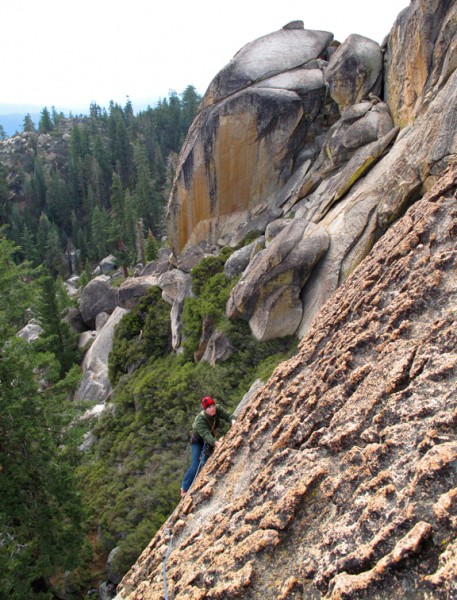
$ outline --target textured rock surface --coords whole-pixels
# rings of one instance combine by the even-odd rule
[[[322,66],[317,60],[326,50],[333,37],[331,33],[297,29],[283,29],[252,42],[239,51],[231,62],[215,77],[203,99],[203,108],[192,126],[182,150],[168,209],[169,237],[172,249],[177,256],[189,245],[196,245],[203,240],[215,243],[251,222],[249,227],[261,230],[278,214],[269,198],[282,188],[290,175],[296,155],[305,143],[314,144],[316,136],[322,132],[320,113],[325,105],[325,87]]]
[[[395,124],[401,126],[411,125],[417,116],[427,110],[429,102],[438,93],[457,66],[457,33],[456,29],[457,5],[451,0],[423,0],[414,2],[400,14],[392,30],[387,48],[386,63],[386,100],[390,107]],[[418,32],[420,32],[420,43],[418,39]]]
[[[316,317],[296,356],[278,367],[266,385],[254,395],[169,522],[175,537],[173,550],[167,562],[168,590],[175,600],[238,598],[299,599],[320,598],[454,598],[457,593],[457,441],[456,430],[457,408],[457,302],[457,169],[456,165],[390,229]],[[163,527],[119,586],[119,599],[156,600],[163,598],[162,561],[169,544]]]

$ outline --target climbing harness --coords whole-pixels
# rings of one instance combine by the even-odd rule
[[[166,564],[170,554],[172,550],[173,539],[173,535],[168,526],[177,509],[177,506],[167,521],[165,528],[165,533],[169,538],[169,545],[164,559],[162,565],[162,570],[164,586],[164,596],[165,600],[169,600],[167,585],[166,574]],[[189,487],[189,491],[196,479],[200,470],[205,463],[208,457],[206,453],[210,447],[205,441],[200,454],[199,464],[195,475],[190,486]]]

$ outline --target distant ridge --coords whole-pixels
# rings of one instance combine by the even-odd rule
[[[17,132],[21,132],[25,115],[30,114],[33,122],[37,126],[41,116],[41,112],[45,106],[33,105],[0,103],[0,125],[2,125],[9,138]],[[81,114],[85,115],[89,114],[90,105],[86,107],[55,107],[58,112],[62,112],[66,115],[72,114],[77,115]],[[144,100],[136,102],[132,100],[135,113],[139,111],[147,109],[148,106],[154,107],[161,98],[155,97],[148,102]],[[121,105],[125,104],[125,101],[113,101]],[[107,108],[109,107],[94,101],[102,107]],[[50,110],[53,105],[51,104],[46,106]]]

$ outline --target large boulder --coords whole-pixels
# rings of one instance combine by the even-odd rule
[[[216,330],[212,334],[207,343],[202,359],[213,366],[218,362],[225,362],[233,353],[233,347],[230,341],[224,333]]]
[[[108,255],[108,256],[101,260],[99,264],[102,273],[106,275],[111,273],[117,269],[118,263],[118,262],[114,256],[115,255]]]
[[[378,43],[368,38],[353,33],[341,45],[332,56],[325,71],[325,79],[328,85],[330,94],[341,110],[348,106],[356,104],[366,98],[370,92],[377,94],[381,91],[382,71],[382,52]]]
[[[95,325],[95,318],[99,313],[104,312],[111,314],[116,306],[116,292],[103,277],[96,277],[87,284],[82,291],[80,303],[80,311],[83,321],[90,329],[94,329]]]
[[[168,226],[170,243],[174,253],[179,256],[186,247],[196,245],[203,240],[214,244],[223,239],[225,244],[241,229],[244,236],[249,230],[263,231],[270,220],[279,216],[271,198],[283,187],[290,175],[297,157],[307,144],[315,153],[315,140],[322,132],[322,118],[318,117],[322,112],[326,102],[326,89],[323,75],[324,61],[318,61],[332,40],[332,34],[301,29],[282,29],[244,47],[210,85],[203,101],[203,108],[192,125],[181,153],[168,208]]]
[[[87,328],[82,318],[81,313],[79,309],[74,307],[70,307],[66,313],[63,319],[69,326],[72,331],[76,333],[80,333],[84,332]]]
[[[134,277],[126,279],[117,290],[117,305],[126,309],[132,309],[143,296],[146,295],[150,288],[158,285],[159,276],[155,275],[147,275],[138,277]]]
[[[235,251],[227,260],[224,265],[224,273],[227,278],[232,279],[238,276],[245,270],[253,256],[261,249],[265,239],[263,237]]]
[[[303,307],[300,297],[301,291],[313,268],[327,249],[330,240],[324,229],[303,219],[294,219],[275,237],[264,251],[258,253],[232,291],[227,306],[227,314],[230,319],[240,317],[249,321],[253,333],[257,339],[262,340],[295,334],[303,314]]]
[[[160,248],[158,258],[146,264],[142,271],[140,272],[140,276],[145,277],[143,276],[152,275],[159,276],[172,268],[169,260],[171,256],[171,251],[167,248]]]
[[[237,53],[227,66],[223,68],[210,84],[203,100],[203,107],[209,106],[260,81],[266,80],[277,75],[290,72],[311,62],[323,54],[333,39],[331,32],[305,30],[302,25],[295,28],[285,26],[280,30],[262,37],[249,43],[241,49]]]
[[[23,327],[17,334],[17,336],[27,341],[27,342],[31,342],[37,340],[43,332],[43,329],[35,319],[33,319]]]

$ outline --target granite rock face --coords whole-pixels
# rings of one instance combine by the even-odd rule
[[[186,248],[203,240],[215,243],[239,229],[252,217],[261,229],[273,218],[267,209],[275,207],[267,200],[281,188],[290,176],[296,155],[301,150],[305,137],[312,145],[322,130],[320,123],[323,117],[318,117],[326,105],[324,76],[320,59],[333,39],[332,33],[297,29],[281,29],[249,44],[239,51],[230,63],[215,77],[204,97],[201,110],[192,126],[180,155],[179,165],[168,208],[169,238],[173,252],[178,256]]]
[[[241,317],[249,321],[251,329],[256,338],[263,341],[277,337],[294,334],[302,318],[303,310],[300,293],[314,266],[328,248],[329,239],[325,230],[303,219],[292,219],[263,251],[259,252],[232,291],[227,307],[227,314],[230,318]]]
[[[457,441],[456,430],[457,406],[457,165],[453,163],[444,176],[391,227],[317,315],[296,356],[277,367],[270,380],[256,391],[167,524],[174,534],[173,550],[166,564],[168,591],[174,599],[249,599],[370,598],[454,598],[457,593]],[[170,541],[163,526],[118,588],[118,600],[157,600],[163,597],[162,563]]]
[[[299,21],[245,46],[211,83],[182,151],[168,209],[169,230],[175,265],[179,265],[182,256],[203,244],[236,246],[247,233],[264,234],[273,222],[304,219],[323,230],[329,241],[323,254],[297,288],[300,272],[290,273],[293,284],[279,287],[257,281],[244,287],[242,303],[238,284],[226,310],[234,318],[241,316],[250,321],[252,333],[260,340],[293,333],[301,338],[308,331],[317,312],[368,253],[373,245],[419,196],[430,189],[457,151],[456,7],[455,2],[415,0],[399,16],[382,50],[376,42],[354,33],[338,47],[329,33],[304,30]],[[242,276],[243,282],[253,282],[259,256],[251,256]],[[256,317],[252,321],[252,305],[262,298]],[[281,317],[287,326],[277,327]]]
[[[428,110],[430,102],[442,88],[457,66],[457,34],[456,30],[457,6],[452,0],[436,0],[420,1],[416,0],[399,15],[391,32],[389,42],[386,49],[386,96],[395,124],[402,127],[413,124],[417,116]],[[420,41],[418,44],[418,32],[420,32]]]

